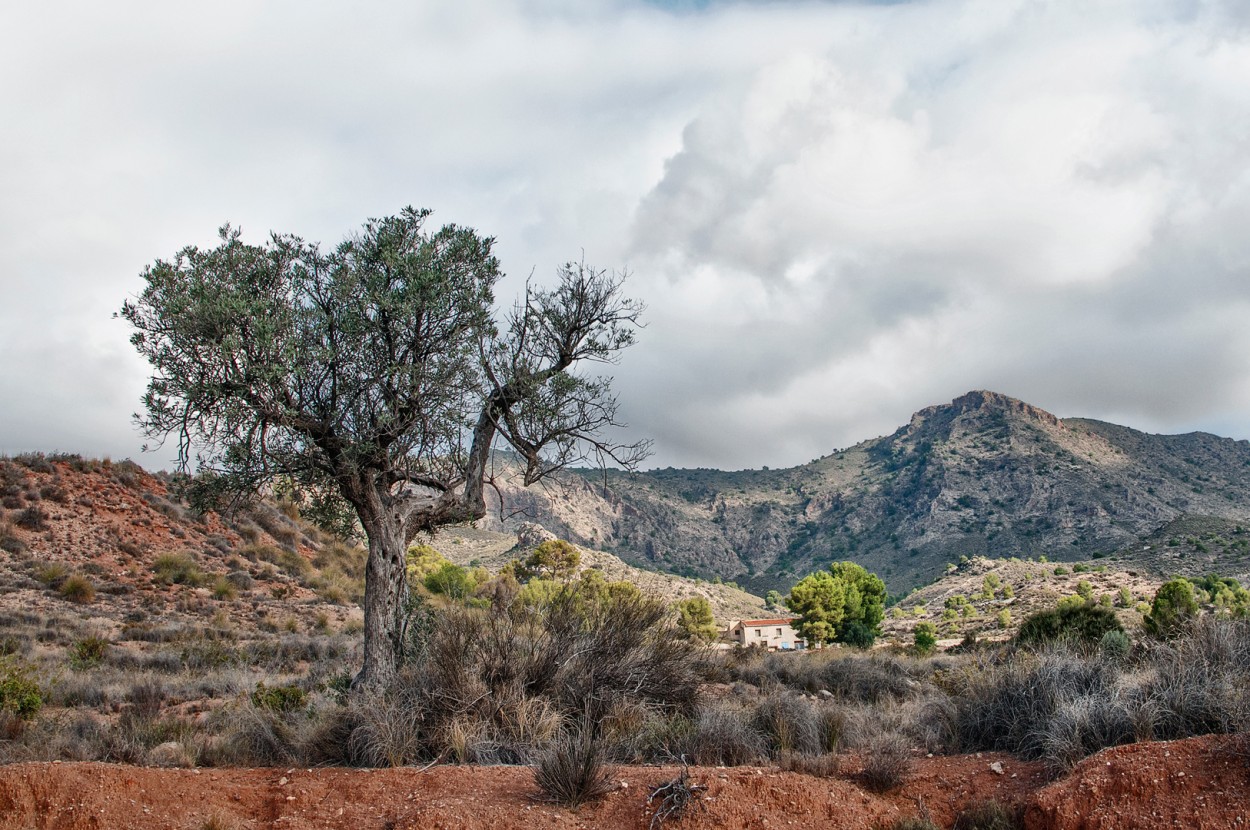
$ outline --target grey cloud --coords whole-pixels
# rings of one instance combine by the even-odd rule
[[[1250,294],[1250,150],[1243,139],[1250,129],[1250,53],[1239,3],[1174,1],[1082,7],[1027,3],[710,3],[695,14],[672,14],[641,1],[469,0],[454,4],[365,3],[349,15],[329,3],[263,6],[238,1],[195,9],[135,3],[19,6],[0,12],[0,71],[20,81],[0,87],[0,107],[18,115],[1,135],[0,252],[1,450],[34,447],[135,454],[141,439],[128,427],[145,375],[111,312],[137,287],[140,268],[188,243],[212,244],[216,227],[229,219],[255,240],[272,228],[333,244],[364,219],[416,204],[494,235],[511,279],[497,292],[505,303],[531,270],[540,282],[569,257],[632,270],[629,289],[650,304],[649,326],[615,373],[632,432],[657,439],[657,464],[783,465],[895,428],[915,409],[978,387],[996,388],[1066,414],[1114,415],[1157,430],[1211,425],[1250,436],[1250,381],[1241,319]]]

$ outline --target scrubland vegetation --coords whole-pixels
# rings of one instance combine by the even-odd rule
[[[277,633],[251,640],[226,627],[134,623],[113,641],[96,636],[69,617],[47,621],[11,612],[0,617],[0,760],[94,759],[167,765],[409,765],[433,763],[534,764],[555,798],[569,803],[594,795],[606,764],[685,761],[701,765],[771,764],[819,776],[838,771],[845,753],[854,753],[864,785],[886,791],[903,781],[915,754],[1000,750],[1043,762],[1058,774],[1100,748],[1135,741],[1243,731],[1250,727],[1250,621],[1207,615],[1179,623],[1166,638],[1092,626],[1085,620],[1047,628],[1048,636],[950,655],[899,649],[862,652],[839,648],[799,653],[709,650],[677,627],[666,603],[595,580],[569,579],[541,591],[505,575],[475,585],[465,598],[415,593],[405,629],[405,665],[396,680],[381,691],[349,694],[350,670],[358,659],[359,637],[341,633]]]

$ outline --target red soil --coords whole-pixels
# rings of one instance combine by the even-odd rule
[[[271,769],[170,770],[99,764],[53,763],[0,766],[0,830],[94,830],[109,828],[200,830],[204,828],[396,828],[646,828],[651,820],[644,801],[651,788],[676,776],[674,768],[628,767],[616,770],[617,789],[600,802],[575,811],[537,802],[531,771],[522,767],[439,766],[425,770]],[[762,768],[692,768],[690,780],[708,786],[701,810],[668,827],[763,828],[873,828],[925,809],[940,826],[949,827],[958,811],[991,799],[1025,808],[1026,828],[1241,828],[1250,824],[1250,772],[1234,738],[1201,738],[1168,743],[1140,744],[1108,750],[1082,763],[1071,775],[1047,785],[1042,768],[1000,755],[917,758],[910,779],[898,790],[882,795],[865,792],[854,782],[855,764],[848,760],[842,774],[826,779]],[[1002,775],[990,767],[1001,763]]]

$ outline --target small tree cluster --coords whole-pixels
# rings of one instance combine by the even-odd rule
[[[880,632],[880,624],[883,619],[886,594],[884,581],[853,562],[832,563],[828,571],[813,573],[796,584],[786,598],[786,605],[800,617],[791,624],[808,643],[844,642],[859,647],[869,647]]]

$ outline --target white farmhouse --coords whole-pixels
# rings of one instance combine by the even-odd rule
[[[732,624],[728,630],[728,637],[736,644],[744,647],[751,646],[761,646],[771,650],[794,650],[804,648],[803,641],[790,625],[792,618],[784,617],[742,620]]]

